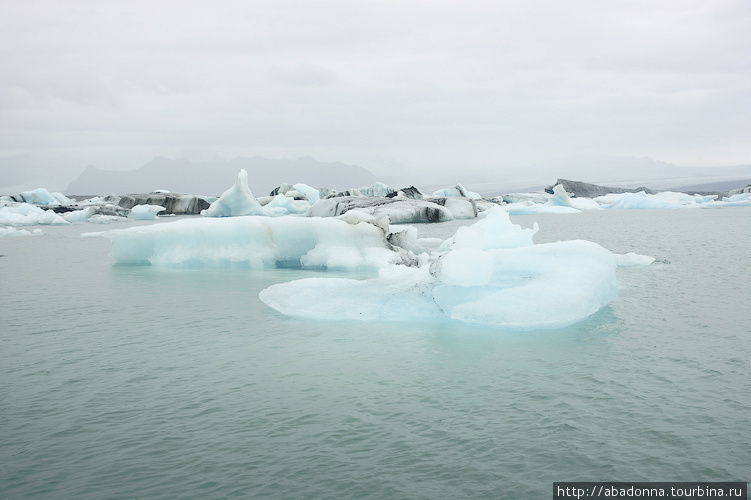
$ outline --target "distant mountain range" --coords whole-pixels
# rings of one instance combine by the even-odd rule
[[[320,162],[309,156],[293,160],[275,160],[258,156],[251,158],[236,158],[232,160],[219,160],[200,162],[184,159],[155,158],[138,169],[123,171],[106,171],[89,165],[65,190],[65,194],[72,195],[146,193],[159,189],[189,194],[198,194],[217,196],[233,185],[239,171],[244,168],[248,173],[249,184],[255,196],[265,196],[282,182],[307,184],[316,187],[343,189],[374,184],[377,180],[373,174],[364,168],[339,162],[330,163]]]
[[[426,193],[461,183],[470,190],[489,196],[522,191],[542,189],[560,177],[613,187],[632,187],[643,186],[660,190],[680,188],[702,191],[724,191],[747,185],[751,175],[751,165],[716,167],[683,167],[646,157],[590,156],[564,158],[527,166],[507,165],[481,172],[462,165],[450,170],[412,170],[406,167],[386,175],[375,175],[364,167],[338,162],[320,162],[309,156],[294,160],[276,160],[257,156],[249,158],[198,160],[157,157],[135,170],[105,170],[90,166],[82,171],[84,161],[79,158],[47,158],[28,154],[0,158],[0,194],[14,194],[40,187],[70,195],[93,195],[145,193],[160,189],[187,194],[218,196],[233,184],[240,169],[248,170],[250,186],[256,196],[265,196],[282,182],[295,183],[301,182],[316,187],[327,187],[340,190],[374,184],[378,180],[395,187],[417,186]]]

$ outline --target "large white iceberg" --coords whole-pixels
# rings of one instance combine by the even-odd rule
[[[382,269],[378,278],[367,280],[312,278],[274,285],[262,291],[259,296],[266,304],[284,314],[311,318],[379,321],[384,320],[432,320],[442,318],[470,323],[517,329],[558,328],[577,322],[598,311],[617,296],[618,288],[615,273],[618,257],[595,243],[580,240],[534,245],[531,238],[536,229],[526,230],[512,224],[504,210],[492,209],[485,219],[457,233],[450,243],[450,250],[431,263],[415,268],[388,266]]]
[[[246,217],[187,219],[173,222],[108,231],[103,235],[112,241],[111,255],[117,262],[165,266],[194,267],[224,267],[235,266],[255,268],[282,267],[353,269],[378,269],[392,262],[402,262],[402,255],[387,242],[384,230],[373,218],[363,215],[351,223],[335,218],[264,217],[250,216]]]

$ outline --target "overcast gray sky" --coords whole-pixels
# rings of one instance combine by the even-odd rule
[[[0,156],[28,153],[77,158],[104,168],[137,168],[155,155],[199,157],[264,155],[273,158],[294,158],[309,154],[320,160],[352,162],[375,171],[386,168],[488,170],[533,165],[559,157],[599,154],[651,157],[681,165],[721,165],[751,163],[751,3],[747,0],[694,0],[352,1],[203,1],[1,0],[0,11]]]

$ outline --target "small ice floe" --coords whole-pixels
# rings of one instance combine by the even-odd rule
[[[158,205],[135,205],[130,211],[128,217],[133,220],[156,220],[158,213],[166,210],[165,207]]]

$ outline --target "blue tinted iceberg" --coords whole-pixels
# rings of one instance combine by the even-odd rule
[[[74,203],[73,201],[65,196],[61,193],[57,192],[50,193],[46,188],[38,188],[31,191],[27,191],[20,193],[21,199],[26,203],[37,205],[49,206]]]
[[[246,170],[242,169],[239,173],[236,181],[234,185],[223,193],[220,198],[213,202],[205,212],[204,215],[208,217],[227,217],[249,215],[270,215],[260,204],[253,195],[248,185],[248,175]]]
[[[263,217],[250,216],[244,217],[187,219],[166,223],[108,231],[103,235],[112,241],[111,255],[117,262],[161,266],[194,267],[248,267],[253,268],[286,267],[350,269],[378,269],[390,263],[402,262],[402,255],[387,242],[384,230],[374,221],[361,218],[351,224],[336,218]]]
[[[618,289],[615,272],[619,260],[615,255],[594,243],[586,241],[570,241],[536,245],[531,240],[536,229],[524,229],[510,223],[507,212],[495,207],[482,221],[460,231],[448,242],[449,250],[430,263],[416,268],[389,266],[382,269],[378,278],[366,280],[312,278],[274,285],[262,291],[259,297],[269,306],[284,314],[310,318],[380,321],[385,320],[414,321],[444,319],[461,321],[467,323],[517,329],[558,328],[577,322],[598,311],[617,296]]]

